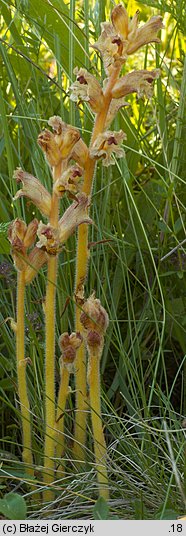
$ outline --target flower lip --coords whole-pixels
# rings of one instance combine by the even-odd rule
[[[83,75],[82,75],[78,77],[77,76],[77,81],[81,84],[89,85],[88,84],[88,83]]]

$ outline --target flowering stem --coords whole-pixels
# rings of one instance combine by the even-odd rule
[[[99,486],[99,493],[105,500],[109,500],[108,478],[107,474],[106,459],[106,445],[102,427],[101,411],[100,390],[100,355],[96,355],[95,351],[89,352],[89,372],[88,377],[91,414],[92,425],[94,446],[95,460],[97,473],[97,477]]]
[[[66,403],[67,397],[68,395],[69,377],[70,376],[69,371],[62,363],[60,369],[60,384],[59,388],[57,404],[56,419],[56,427],[57,431],[56,438],[56,458],[64,457],[64,423]],[[61,469],[58,469],[58,475],[61,479]]]
[[[74,454],[77,459],[85,460],[85,451],[84,447],[86,442],[86,419],[87,411],[86,388],[86,361],[84,344],[83,343],[77,352],[75,371],[76,381],[76,410],[75,431]],[[88,246],[88,224],[82,224],[78,230],[78,238],[76,262],[76,274],[75,295],[77,295],[79,289],[83,288],[87,273],[89,255]],[[97,114],[91,140],[90,146],[91,146],[99,134],[103,132],[106,119],[112,96],[112,89],[119,75],[121,67],[114,68],[108,82],[104,96],[104,108]],[[89,157],[86,164],[82,191],[89,196],[91,195],[96,160]],[[80,320],[81,311],[77,304],[76,309],[76,331],[82,331]]]
[[[17,319],[16,342],[17,370],[18,386],[18,390],[19,398],[21,409],[22,427],[23,441],[23,460],[27,467],[26,469],[28,474],[32,475],[34,474],[33,467],[33,461],[31,445],[31,419],[30,406],[27,392],[26,371],[26,364],[24,348],[25,347],[24,336],[24,305],[25,283],[25,275],[24,271],[18,272],[17,287]]]
[[[57,273],[58,257],[57,255],[50,255],[48,259],[48,269],[46,294],[45,315],[46,337],[46,350],[45,373],[45,435],[44,458],[45,484],[50,484],[54,481],[55,461],[55,316],[56,294]],[[55,228],[58,226],[58,198],[54,192],[52,198],[52,205],[50,219],[50,224]],[[43,495],[45,501],[49,501],[53,499],[54,495],[53,490],[46,490]],[[61,171],[54,168],[54,179],[55,181]]]

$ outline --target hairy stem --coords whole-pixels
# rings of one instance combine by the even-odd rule
[[[24,305],[25,283],[25,275],[24,271],[18,272],[17,289],[17,320],[16,343],[17,370],[18,386],[18,391],[21,410],[22,425],[23,445],[23,462],[27,465],[26,470],[28,474],[33,475],[34,473],[33,466],[33,462],[31,442],[31,419],[30,406],[27,392],[26,369],[25,351],[24,332]]]
[[[78,349],[75,365],[76,389],[76,408],[75,431],[74,454],[76,458],[83,461],[85,458],[86,428],[87,409],[86,388],[86,354],[84,344]],[[78,230],[78,238],[76,262],[76,273],[75,294],[77,297],[79,291],[83,288],[87,273],[89,255],[88,244],[88,225],[82,224]],[[104,106],[100,113],[97,114],[91,140],[90,146],[93,144],[98,135],[103,132],[106,119],[112,97],[111,93],[120,72],[121,66],[115,68],[108,81],[104,96],[105,96]],[[96,160],[89,157],[86,166],[82,191],[90,196],[92,188],[94,173],[96,164]],[[81,310],[77,303],[76,308],[76,331],[83,331],[80,322],[80,318]]]
[[[101,409],[100,390],[100,356],[95,355],[95,353],[91,353],[93,354],[89,354],[89,372],[88,376],[89,390],[89,395],[91,411],[91,415],[93,435],[94,448],[96,469],[99,488],[99,493],[105,500],[109,500],[108,478],[107,474],[106,459],[106,445],[102,427]]]
[[[66,403],[68,395],[69,377],[70,376],[68,368],[62,364],[60,372],[60,384],[59,388],[57,404],[56,419],[56,431],[57,429],[56,438],[56,458],[60,458],[64,456],[64,447],[65,443],[64,434],[64,425],[65,413]],[[57,473],[57,477],[61,478],[62,474],[61,463]],[[56,463],[60,463],[58,459]]]
[[[48,259],[48,268],[46,293],[45,314],[46,344],[45,377],[45,433],[44,460],[45,484],[50,484],[54,481],[55,463],[55,381],[55,318],[56,296],[57,273],[58,259],[57,255],[51,256]],[[54,192],[52,198],[52,205],[50,219],[50,223],[53,227],[57,227],[58,223],[58,198]],[[43,496],[45,501],[51,501],[54,497],[54,492],[49,489],[44,492]],[[54,168],[54,180],[56,180],[62,170]]]

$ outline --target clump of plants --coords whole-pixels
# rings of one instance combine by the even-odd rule
[[[45,394],[44,399],[45,425],[43,460],[43,482],[46,487],[43,496],[48,501],[54,498],[53,482],[65,471],[64,461],[66,448],[64,430],[64,419],[69,386],[70,375],[75,374],[76,405],[75,412],[73,459],[83,462],[86,456],[87,414],[90,409],[93,438],[93,444],[99,492],[104,499],[109,500],[109,486],[107,468],[107,452],[101,417],[100,362],[104,346],[104,340],[109,321],[107,313],[93,290],[90,296],[85,296],[85,283],[88,273],[90,250],[88,246],[88,227],[94,223],[90,217],[91,197],[97,162],[101,161],[103,166],[114,165],[116,158],[124,158],[125,154],[122,143],[126,136],[122,130],[114,131],[111,126],[119,110],[128,104],[125,99],[128,94],[135,93],[140,97],[144,95],[149,98],[153,92],[153,83],[159,76],[159,70],[141,70],[125,73],[127,58],[147,44],[160,41],[157,35],[163,25],[161,16],[152,17],[146,24],[139,26],[139,11],[130,20],[122,3],[115,6],[111,13],[111,21],[102,23],[101,34],[93,49],[101,55],[106,76],[102,87],[97,78],[85,69],[77,67],[74,71],[77,80],[70,86],[72,100],[76,103],[85,101],[95,115],[94,125],[89,146],[82,139],[78,129],[65,123],[61,117],[55,115],[48,120],[49,129],[43,130],[38,137],[38,143],[45,156],[51,171],[51,192],[48,191],[39,179],[19,168],[14,172],[14,177],[20,187],[13,200],[23,197],[29,198],[41,212],[42,221],[35,219],[27,226],[26,222],[18,218],[13,221],[9,227],[8,236],[17,273],[17,312],[12,324],[16,339],[17,378],[21,415],[22,441],[22,455],[27,473],[34,477],[34,458],[32,444],[32,421],[27,380],[27,359],[25,355],[25,322],[24,301],[25,293],[43,265],[47,265],[46,286],[46,295],[44,307],[45,319]],[[75,311],[74,332],[61,334],[58,342],[61,351],[60,364],[60,381],[57,387],[55,382],[56,360],[55,307],[59,257],[60,252],[77,228],[76,270],[74,276],[74,293]],[[71,203],[61,216],[60,199],[67,195]]]

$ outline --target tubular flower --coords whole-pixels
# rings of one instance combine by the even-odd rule
[[[71,153],[71,158],[81,166],[84,168],[86,165],[87,160],[89,155],[89,151],[87,146],[84,141],[80,138],[76,144],[74,146]]]
[[[128,55],[132,54],[138,50],[142,46],[152,42],[160,42],[160,40],[157,36],[158,31],[163,28],[162,17],[158,16],[153,17],[146,23],[139,28],[138,27],[138,23],[139,11],[137,11],[133,18],[130,21],[126,10],[122,3],[121,3],[114,7],[111,16],[112,24],[106,23],[102,23],[101,27],[102,29],[101,35],[93,47],[101,53],[103,60],[105,70],[107,74],[111,74],[114,65],[123,64],[126,60]]]
[[[100,112],[104,104],[104,97],[102,89],[99,83],[96,78],[85,69],[76,67],[74,70],[74,74],[76,75],[76,81],[69,87],[72,92],[70,99],[75,102],[82,101],[87,101],[89,104],[92,110],[96,113]]]
[[[93,144],[90,151],[90,158],[103,158],[103,165],[105,166],[114,165],[115,163],[113,156],[113,152],[118,159],[125,155],[124,149],[119,146],[126,137],[125,133],[121,130],[117,132],[111,131],[107,131],[101,134],[99,134],[96,140]]]
[[[21,197],[24,196],[28,197],[35,205],[45,216],[49,217],[51,209],[51,197],[49,193],[46,189],[40,182],[39,180],[29,173],[25,172],[21,168],[17,168],[14,173],[14,177],[18,183],[23,182],[23,188],[18,191],[13,199],[16,200]]]
[[[71,372],[73,371],[73,364],[76,357],[76,353],[78,348],[81,346],[83,339],[82,335],[78,332],[74,332],[69,335],[67,331],[60,336],[59,341],[59,345],[62,353],[61,357],[61,361],[64,366]]]
[[[124,63],[126,59],[126,55],[123,55],[123,44],[122,40],[119,35],[115,30],[112,24],[106,22],[102,22],[101,25],[102,32],[98,40],[92,47],[97,50],[101,53],[106,74],[110,75],[112,71],[114,65],[116,65]]]
[[[16,269],[19,271],[25,270],[27,265],[29,262],[29,258],[27,254],[27,249],[33,245],[35,241],[38,226],[38,222],[35,218],[28,226],[20,219],[18,218],[12,222],[9,227],[8,232],[8,240],[10,241],[12,248],[12,255]]]
[[[28,261],[27,266],[25,270],[25,283],[27,284],[31,283],[31,282],[37,274],[40,269],[47,261],[47,256],[46,252],[40,249],[36,246],[35,246],[30,253],[28,257]]]
[[[123,77],[119,78],[114,87],[112,91],[112,95],[114,99],[120,98],[132,93],[136,92],[139,97],[146,95],[149,99],[153,93],[153,87],[152,82],[160,76],[160,69],[156,69],[151,71],[144,70],[134,71],[127,74]]]
[[[125,106],[129,106],[129,103],[125,101],[123,97],[117,99],[112,99],[109,107],[105,124],[105,129],[109,128],[112,122],[115,118],[118,112],[121,108]]]
[[[58,166],[62,160],[68,158],[75,144],[76,144],[80,137],[79,131],[73,127],[63,122],[59,116],[54,116],[49,119],[48,124],[53,127],[54,133],[46,129],[41,132],[38,137],[38,143],[42,149],[45,154],[48,161],[51,166]]]
[[[154,16],[146,23],[139,28],[138,27],[138,23],[139,11],[137,11],[133,18],[130,21],[126,10],[122,3],[121,3],[114,7],[111,15],[112,23],[115,30],[119,35],[123,43],[123,45],[126,55],[130,55],[137,51],[140,47],[149,43],[155,42],[159,43],[161,41],[157,36],[158,31],[162,28],[164,28],[161,16]]]
[[[37,242],[36,246],[46,252],[50,255],[57,255],[59,251],[60,242],[59,241],[59,233],[58,229],[54,228],[50,223],[44,224],[41,220],[38,227],[37,235],[39,239],[39,242]]]
[[[77,193],[80,189],[80,184],[83,174],[83,168],[77,164],[70,167],[64,172],[63,173],[59,179],[57,179],[54,185],[54,191],[58,197],[62,197],[65,192]]]
[[[89,199],[86,194],[80,192],[77,196],[77,200],[73,202],[65,212],[62,217],[59,221],[59,237],[60,243],[64,243],[80,224],[85,223],[91,224],[92,222],[87,213],[87,209],[89,205]]]

